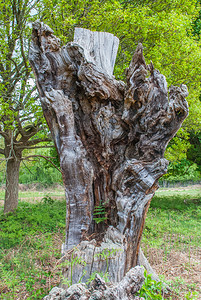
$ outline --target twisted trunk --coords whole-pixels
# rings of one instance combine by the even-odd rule
[[[82,257],[85,266],[81,263],[75,266],[67,267],[66,276],[71,278],[72,282],[77,282],[80,278],[84,281],[96,270],[109,273],[113,281],[120,281],[126,273],[137,264],[141,237],[147,211],[151,200],[158,186],[158,179],[166,172],[168,163],[164,158],[164,151],[170,139],[176,134],[188,112],[188,107],[185,98],[188,94],[185,86],[171,87],[168,92],[165,77],[153,68],[152,64],[146,66],[141,43],[137,48],[127,72],[127,84],[116,80],[112,74],[118,46],[118,39],[109,33],[92,32],[84,29],[76,29],[74,41],[61,48],[58,40],[48,26],[36,21],[33,25],[32,43],[29,57],[35,76],[45,117],[51,131],[59,154],[66,194],[67,206],[66,239],[63,251],[75,256]],[[82,276],[84,268],[86,275]],[[76,250],[71,249],[76,246]]]

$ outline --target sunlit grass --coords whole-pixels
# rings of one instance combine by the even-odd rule
[[[193,186],[191,190],[184,190],[179,191],[175,190],[159,190],[154,197],[151,202],[150,208],[146,219],[146,223],[143,236],[143,240],[150,245],[155,245],[159,247],[165,243],[170,240],[172,245],[173,242],[175,247],[181,247],[185,248],[191,246],[200,247],[201,243],[201,194],[199,189],[194,189]]]
[[[19,191],[19,202],[22,201],[26,201],[31,202],[36,201],[40,201],[43,197],[48,196],[52,197],[54,199],[60,199],[65,198],[64,188],[60,187],[58,187],[56,188],[45,189],[39,190],[33,190]],[[4,200],[5,193],[5,189],[0,189],[0,200]]]
[[[189,196],[192,197],[201,197],[201,186],[200,188],[196,188],[192,186],[191,188],[177,187],[179,188],[169,188],[171,189],[165,188],[160,188],[156,191],[156,195],[159,196],[177,196],[177,195],[181,196],[186,197],[188,198]]]
[[[20,203],[17,210],[4,216],[2,212],[0,214],[0,223],[1,227],[0,234],[0,289],[1,299],[42,299],[54,285],[59,285],[61,270],[57,268],[57,261],[61,256],[61,245],[64,240],[65,228],[65,216],[66,206],[65,201],[56,201],[47,197],[40,203],[34,204],[26,202]]]

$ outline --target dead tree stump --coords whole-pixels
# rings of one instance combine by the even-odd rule
[[[151,65],[146,65],[141,44],[138,45],[127,72],[127,82],[117,81],[112,74],[118,46],[118,39],[110,33],[102,32],[92,32],[86,29],[76,28],[74,41],[62,47],[50,27],[37,21],[33,24],[32,43],[29,55],[29,59],[34,72],[44,114],[53,137],[59,155],[65,190],[67,205],[66,228],[66,239],[64,249],[69,254],[76,245],[76,255],[82,258],[83,263],[77,264],[71,274],[72,283],[78,282],[85,268],[84,282],[95,271],[108,272],[112,281],[120,281],[131,268],[137,265],[141,238],[146,215],[151,200],[158,186],[158,179],[166,172],[168,163],[164,156],[165,149],[169,141],[176,133],[188,113],[188,106],[185,98],[188,94],[186,86],[182,85],[178,87],[171,86],[169,90],[164,76]],[[68,266],[66,276],[70,276],[70,270]]]

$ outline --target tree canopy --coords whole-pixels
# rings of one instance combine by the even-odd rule
[[[151,60],[156,68],[160,70],[166,76],[169,87],[172,84],[176,85],[187,84],[190,93],[188,99],[190,110],[189,116],[175,139],[175,144],[181,143],[179,147],[178,159],[182,158],[190,144],[189,142],[182,143],[183,138],[187,138],[191,130],[199,131],[201,120],[200,106],[201,76],[200,68],[201,62],[201,56],[200,41],[195,38],[195,22],[199,19],[200,5],[196,0],[151,1],[147,0],[139,1],[116,1],[118,0],[106,1],[96,0],[90,1],[86,0],[82,1],[49,1],[43,0],[40,5],[40,19],[50,25],[61,38],[62,44],[71,40],[75,27],[83,27],[93,30],[110,32],[117,36],[120,40],[120,48],[117,59],[117,65],[115,69],[115,76],[119,79],[125,79],[124,69],[128,67],[132,52],[140,41],[143,44],[145,56],[147,63]],[[167,157],[172,160],[172,149],[167,150]]]

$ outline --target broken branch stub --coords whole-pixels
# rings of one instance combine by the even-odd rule
[[[86,279],[97,266],[99,271],[106,270],[114,281],[120,281],[126,273],[137,264],[140,242],[146,215],[150,202],[158,186],[158,179],[166,172],[168,163],[164,157],[164,151],[169,141],[176,133],[188,113],[188,106],[185,98],[188,94],[186,86],[177,87],[171,86],[168,92],[166,78],[151,64],[147,66],[144,59],[142,44],[138,45],[127,72],[127,84],[116,80],[112,74],[118,46],[118,39],[109,33],[94,32],[84,29],[76,28],[74,42],[68,43],[65,47],[60,47],[59,39],[54,36],[52,29],[37,20],[33,25],[32,42],[29,57],[32,68],[34,72],[44,114],[53,137],[60,158],[60,162],[65,188],[67,206],[65,251],[70,251],[75,245],[81,256],[89,255]],[[109,263],[100,263],[100,259],[93,259],[93,254],[112,245],[121,249],[116,258],[108,257]]]

